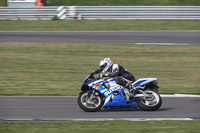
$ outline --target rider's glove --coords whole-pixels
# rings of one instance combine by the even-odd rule
[[[101,74],[100,73],[99,78],[108,77],[108,74]]]
[[[108,77],[108,74],[103,74],[104,77]]]
[[[101,69],[97,69],[96,71],[91,74],[96,74],[101,72],[102,70]]]

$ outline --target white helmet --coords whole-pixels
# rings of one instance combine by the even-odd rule
[[[110,58],[106,58],[101,60],[99,66],[100,64],[100,69],[102,69],[102,73],[105,74],[113,64],[113,62]]]

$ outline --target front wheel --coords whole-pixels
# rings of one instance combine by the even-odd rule
[[[151,90],[145,90],[144,92],[148,94],[150,96],[141,98],[138,100],[138,105],[142,110],[147,111],[154,111],[159,109],[162,103],[162,99],[158,93]]]
[[[78,98],[78,103],[79,107],[85,111],[90,112],[94,112],[100,110],[103,105],[103,101],[102,97],[98,95],[94,95],[93,99],[90,99],[90,94],[89,96],[88,92],[84,92],[80,93],[80,94]]]

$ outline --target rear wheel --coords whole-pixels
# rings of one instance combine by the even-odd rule
[[[103,105],[103,101],[102,97],[98,95],[94,95],[94,96],[91,100],[90,98],[90,94],[89,96],[88,92],[83,92],[79,95],[78,100],[78,104],[82,110],[83,109],[85,111],[89,112],[93,112],[97,111],[101,109]]]
[[[148,94],[150,96],[146,97],[143,97],[138,100],[138,105],[142,110],[147,111],[154,111],[160,108],[160,107],[162,103],[162,99],[158,93],[151,90],[145,90],[144,92]]]

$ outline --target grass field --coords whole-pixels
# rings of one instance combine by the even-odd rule
[[[200,94],[200,68],[200,49],[199,45],[173,45],[175,46],[167,45],[142,45],[126,44],[104,43],[12,43],[0,42],[0,95],[78,95],[80,91],[80,87],[83,80],[90,73],[98,68],[99,61],[103,58],[110,57],[116,63],[118,63],[125,67],[137,77],[135,78],[156,77],[159,79],[160,93],[177,93]]]
[[[7,0],[0,0],[0,6],[6,6],[7,4],[7,2],[6,4]]]
[[[84,6],[134,6],[153,5],[163,5],[161,6],[170,5],[184,6],[186,5],[191,6],[191,5],[195,6],[200,5],[200,1],[196,0],[50,0],[50,4],[54,6],[63,5],[71,6],[75,5]]]
[[[62,5],[69,6],[103,6],[139,6],[152,5],[159,6],[157,5],[166,6],[168,5],[173,6],[195,6],[200,5],[200,1],[196,0],[48,0],[46,1],[50,1],[50,5],[53,6],[58,6]],[[6,0],[1,0],[0,2],[0,6],[5,6],[6,4]]]
[[[128,133],[132,132],[141,133],[145,132],[152,133],[167,133],[171,132],[176,133],[199,133],[200,127],[200,120],[194,120],[192,121],[145,121],[141,122],[137,121],[136,122],[126,121],[98,121],[94,122],[86,121],[49,121],[51,122],[43,121],[41,122],[37,121],[33,122],[22,121],[18,122],[0,122],[0,132],[3,133],[81,133],[87,133],[91,132],[100,133]]]
[[[132,31],[159,30],[200,30],[200,21],[198,20],[95,20],[69,21],[66,20],[64,21],[59,20],[55,21],[51,21],[53,20],[47,21],[42,20],[34,21],[30,21],[18,20],[14,21],[4,20],[6,21],[2,20],[0,22],[0,31],[111,31]]]

